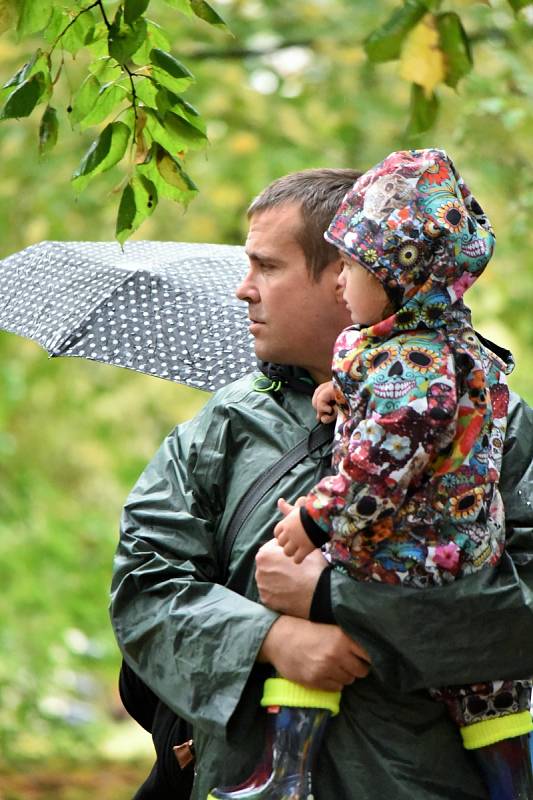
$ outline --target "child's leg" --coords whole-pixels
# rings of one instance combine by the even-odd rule
[[[320,745],[328,717],[338,712],[340,692],[325,692],[309,689],[281,678],[266,680],[262,703],[269,711],[269,732],[262,761],[251,776],[238,786],[213,788],[206,800],[307,800],[312,796],[311,771],[315,755]]]
[[[530,710],[531,690],[531,680],[518,681],[497,681],[471,686],[451,687],[431,692],[434,697],[445,702],[451,715],[459,726],[465,748],[472,751],[489,791],[490,800],[533,800],[533,774],[529,744],[529,736],[533,726]]]
[[[473,754],[489,791],[490,800],[533,800],[533,775],[529,745],[529,735],[522,735],[495,743],[491,745],[474,750]]]

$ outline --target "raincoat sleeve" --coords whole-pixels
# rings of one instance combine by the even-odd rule
[[[500,485],[506,511],[507,539],[506,549],[499,563],[445,586],[415,589],[380,584],[376,582],[360,583],[333,569],[331,575],[331,603],[335,619],[346,631],[367,648],[372,658],[373,668],[381,680],[403,692],[442,685],[457,685],[495,679],[517,679],[533,675],[533,410],[515,395],[511,395],[508,424]]]
[[[227,454],[231,454],[231,427],[223,408],[211,400],[197,418],[169,435],[129,496],[123,512],[120,540],[114,563],[111,604],[111,619],[119,645],[127,662],[141,678],[172,710],[202,726],[224,728],[236,708],[263,640],[278,615],[217,583],[219,555],[215,544],[217,526],[226,502],[226,487],[229,465]]]

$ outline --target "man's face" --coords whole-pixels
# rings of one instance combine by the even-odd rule
[[[246,247],[250,269],[236,292],[238,298],[247,302],[249,306],[250,330],[255,339],[255,351],[260,360],[305,367],[317,381],[329,379],[333,344],[338,333],[351,322],[342,298],[342,291],[338,285],[338,276],[341,268],[340,259],[330,263],[316,283],[309,275],[304,254],[296,238],[296,234],[302,223],[298,203],[289,203],[257,213],[251,218]]]

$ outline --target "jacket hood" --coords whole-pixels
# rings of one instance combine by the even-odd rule
[[[458,301],[482,272],[492,256],[495,240],[489,221],[445,152],[438,149],[397,151],[360,177],[345,197],[325,235],[326,240],[367,269],[382,283],[397,313],[386,324],[380,323],[373,328],[384,327],[389,334],[394,329],[416,328],[420,325],[431,328],[445,324],[445,310]]]

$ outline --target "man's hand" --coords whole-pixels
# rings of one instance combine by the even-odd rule
[[[336,393],[332,380],[319,385],[314,392],[312,400],[312,404],[316,411],[317,419],[324,424],[331,422],[336,419]]]
[[[299,506],[290,504],[281,497],[278,501],[278,508],[285,517],[274,527],[274,535],[287,556],[292,557],[296,564],[300,564],[305,558],[310,553],[315,549],[315,545],[310,540],[301,522]]]
[[[286,556],[276,539],[272,539],[261,547],[256,556],[256,571],[255,576],[260,598],[262,603],[273,610],[296,617],[307,619],[309,615],[311,604],[318,580],[323,570],[327,567],[327,563],[320,550],[316,549],[307,556],[301,564],[296,565],[292,559]]]
[[[300,683],[312,688],[330,691],[338,691],[355,680],[366,676],[370,668],[370,658],[367,652],[349,637],[338,626],[315,623],[289,616],[280,616],[272,626],[263,643],[258,655],[258,661],[272,664],[281,676],[295,682]]]

